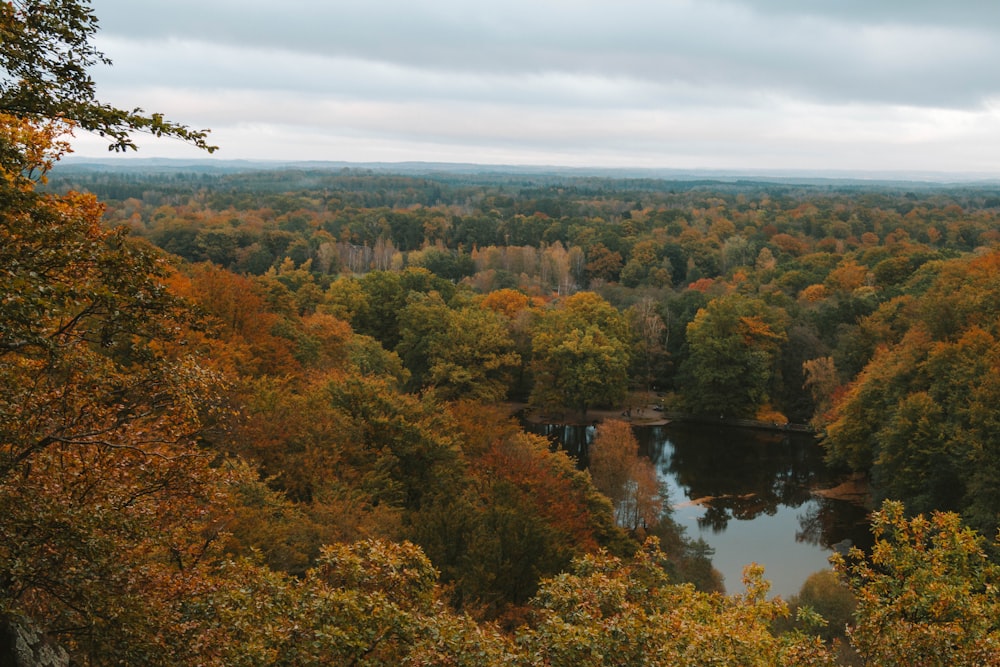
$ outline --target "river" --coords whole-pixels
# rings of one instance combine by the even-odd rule
[[[810,573],[829,567],[828,558],[833,551],[854,544],[865,547],[870,545],[865,509],[851,502],[821,497],[811,491],[834,486],[839,479],[824,465],[822,449],[810,434],[743,429],[714,425],[672,423],[666,426],[639,426],[634,428],[642,453],[651,459],[668,491],[676,522],[685,527],[688,537],[703,538],[715,551],[712,564],[723,574],[727,593],[743,592],[742,568],[751,561],[763,565],[773,593],[786,598],[796,593]],[[594,427],[551,425],[535,425],[529,427],[554,439],[585,468],[588,448],[594,432]]]

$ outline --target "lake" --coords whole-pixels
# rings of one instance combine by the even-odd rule
[[[834,550],[856,545],[864,548],[872,544],[866,518],[867,510],[850,502],[816,496],[811,490],[835,486],[839,480],[824,463],[822,449],[811,434],[735,428],[717,425],[671,423],[665,426],[638,426],[633,429],[640,444],[640,453],[651,458],[663,483],[668,487],[675,520],[686,529],[688,537],[703,538],[715,551],[712,563],[724,576],[727,593],[743,592],[742,568],[753,561],[765,566],[765,575],[772,585],[772,593],[786,598],[796,593],[809,574],[829,567],[828,558]],[[594,433],[594,427],[553,425],[527,425],[532,431],[550,436],[585,468],[588,448]]]

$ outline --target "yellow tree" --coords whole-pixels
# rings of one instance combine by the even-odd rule
[[[901,502],[887,502],[873,516],[872,526],[876,540],[869,556],[854,548],[846,558],[835,556],[835,568],[846,578],[857,598],[854,628],[849,631],[852,643],[867,664],[919,666],[1000,666],[1000,623],[1000,593],[1000,568],[987,557],[981,536],[962,525],[955,513],[936,513],[907,519]]]
[[[758,566],[747,568],[744,579],[748,593],[736,597],[697,592],[689,585],[671,585],[666,575],[666,560],[655,541],[651,539],[630,563],[600,554],[577,559],[572,572],[544,581],[536,598],[536,621],[531,627],[519,629],[517,640],[526,653],[517,664],[562,667],[617,665],[665,666],[718,664],[769,667],[777,665],[801,666],[834,664],[833,658],[819,639],[797,633],[779,634],[773,631],[773,620],[787,616],[787,607],[779,598],[767,600],[768,587]]]

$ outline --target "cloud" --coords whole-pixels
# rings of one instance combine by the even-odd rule
[[[809,16],[851,24],[880,25],[878,24],[982,27],[984,25],[1000,26],[1000,6],[992,0],[952,0],[948,3],[937,0],[882,0],[875,2],[868,0],[839,0],[835,2],[821,2],[797,0],[747,0],[738,3],[752,8],[755,12],[765,15],[779,15]]]
[[[100,0],[95,5],[108,36],[160,44],[200,42],[247,52],[297,54],[303,71],[318,72],[312,65],[325,59],[354,60],[439,72],[451,75],[520,76],[552,72],[613,79],[638,79],[654,84],[683,83],[730,86],[736,90],[770,88],[828,101],[877,101],[934,106],[971,106],[1000,89],[1000,71],[991,65],[1000,57],[1000,44],[994,22],[940,22],[940,3],[917,3],[914,10],[885,3],[852,13],[806,14],[794,8],[818,4],[759,0],[743,3],[626,0],[621,3],[511,0],[507,2],[400,2],[389,0],[333,3],[299,0],[280,3],[178,0],[169,4]],[[988,17],[999,12],[986,6]]]
[[[672,163],[761,162],[867,164],[874,152],[878,162],[907,164],[919,146],[930,147],[950,163],[998,164],[982,156],[985,138],[995,138],[998,120],[993,101],[1000,99],[1000,4],[973,2],[808,2],[788,0],[623,0],[613,3],[590,0],[427,1],[359,0],[333,3],[319,1],[193,0],[97,0],[92,4],[102,24],[99,45],[116,63],[112,69],[95,73],[104,98],[127,107],[139,103],[196,126],[211,126],[224,149],[243,154],[255,150],[317,152],[338,149],[388,156],[394,144],[402,155],[459,155],[464,148],[472,162],[484,155],[524,156],[523,160],[601,160]],[[282,140],[244,144],[256,134]]]

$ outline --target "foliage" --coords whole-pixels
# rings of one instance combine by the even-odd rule
[[[785,339],[785,313],[760,301],[735,294],[713,300],[697,314],[686,330],[690,353],[682,368],[687,384],[684,400],[691,411],[700,414],[736,416],[753,416],[759,407],[767,402],[778,350]]]
[[[278,575],[247,561],[224,564],[217,573],[219,582],[241,582],[237,585],[221,585],[185,609],[188,626],[194,629],[191,645],[179,647],[178,658],[186,662],[213,665],[307,665],[354,664],[370,666],[408,664],[501,665],[508,659],[507,640],[489,627],[478,627],[470,619],[453,614],[439,602],[435,571],[421,551],[411,544],[368,540],[325,548],[316,565],[300,581]]]
[[[970,260],[955,260],[941,266],[921,298],[886,305],[871,318],[896,323],[884,335],[885,343],[850,386],[835,407],[825,440],[830,456],[857,469],[870,469],[877,486],[887,497],[903,500],[913,512],[941,509],[962,512],[973,527],[989,535],[997,530],[1000,502],[995,491],[997,463],[995,406],[1000,390],[996,380],[1000,357],[995,318],[1000,312],[996,299],[995,269],[998,255],[992,253]]]
[[[107,61],[91,42],[98,26],[86,3],[22,1],[0,6],[0,283],[0,612],[38,617],[85,664],[308,665],[830,664],[832,657],[817,636],[775,630],[788,609],[768,595],[758,567],[747,571],[747,595],[728,597],[670,581],[694,573],[711,589],[704,546],[685,541],[662,514],[663,499],[625,424],[604,425],[592,452],[593,478],[616,502],[612,505],[570,459],[479,401],[499,401],[515,383],[538,404],[586,410],[623,399],[634,353],[646,384],[687,376],[686,396],[700,409],[750,414],[769,398],[784,397],[804,360],[820,406],[848,372],[868,366],[832,415],[830,447],[857,465],[872,465],[886,490],[930,505],[954,503],[982,526],[995,526],[996,327],[996,256],[945,263],[935,247],[965,252],[987,239],[995,222],[981,194],[957,194],[979,217],[928,199],[901,214],[898,199],[864,202],[835,193],[801,192],[708,195],[692,185],[667,193],[660,186],[589,181],[529,183],[505,193],[500,185],[367,174],[251,176],[209,178],[196,195],[189,179],[90,182],[119,192],[109,210],[60,184],[42,192],[36,182],[66,150],[62,134],[76,126],[106,136],[113,150],[130,149],[133,131],[178,137],[210,151],[206,134],[137,110],[120,110],[99,102],[87,68]],[[840,565],[860,598],[853,639],[863,657],[895,664],[989,663],[996,638],[996,572],[978,539],[949,514],[907,521],[889,504],[876,518],[877,547]],[[623,526],[657,531],[672,543],[640,549],[614,522],[616,506]],[[144,235],[197,264],[176,264],[126,230]],[[474,300],[470,285],[519,287]],[[323,187],[292,192],[299,177]],[[608,297],[578,291],[589,280]]]
[[[561,572],[573,558],[601,546],[623,553],[633,548],[614,525],[611,507],[563,452],[551,452],[545,439],[522,432],[515,422],[496,409],[465,401],[451,405],[449,411],[455,420],[454,430],[461,444],[470,475],[462,492],[440,497],[439,502],[413,518],[414,537],[426,550],[442,573],[443,580],[454,587],[453,602],[491,617],[501,615],[511,603],[523,606],[535,592],[540,578]]]
[[[78,127],[106,136],[113,150],[134,149],[133,131],[178,137],[210,151],[205,134],[137,110],[123,111],[99,102],[87,68],[107,61],[91,42],[98,26],[86,2],[25,0],[0,7],[0,376],[0,612],[35,616],[69,646],[80,664],[505,664],[831,664],[821,637],[777,630],[786,606],[768,595],[758,567],[747,571],[748,594],[728,597],[672,582],[686,578],[714,588],[705,545],[685,540],[662,513],[653,471],[638,462],[625,425],[607,424],[593,449],[593,480],[616,501],[622,524],[664,536],[641,550],[614,522],[614,507],[569,459],[478,401],[499,401],[511,387],[538,405],[579,410],[621,402],[632,370],[645,383],[681,388],[689,405],[702,414],[755,415],[764,406],[801,415],[803,381],[828,417],[830,455],[871,472],[884,493],[910,500],[912,509],[955,508],[983,530],[996,530],[999,502],[996,406],[1000,393],[998,254],[981,247],[999,241],[996,193],[986,188],[896,191],[891,188],[683,183],[516,174],[409,176],[360,171],[153,175],[61,174],[43,191],[38,183],[65,151],[64,132]],[[864,659],[885,664],[989,664],[996,661],[996,571],[979,539],[949,513],[904,520],[901,506],[889,503],[875,517],[876,549],[838,564],[859,598],[852,639]],[[70,187],[75,181],[111,200],[108,209]],[[184,259],[175,264],[130,232],[154,241]],[[802,594],[818,610],[829,594]]]
[[[93,65],[111,63],[92,43],[98,27],[96,18],[85,0],[62,0],[55,2],[36,0],[18,0],[0,4],[0,65],[6,74],[0,83],[0,113],[36,122],[61,119],[110,139],[109,149],[119,151],[137,148],[130,136],[136,130],[159,136],[178,137],[210,152],[216,149],[207,143],[207,130],[196,131],[167,120],[160,114],[145,114],[142,109],[122,110],[96,100],[96,85],[87,72]]]
[[[501,317],[490,310],[472,306],[450,309],[435,291],[428,295],[414,295],[400,315],[401,340],[396,349],[412,374],[411,384],[415,388],[433,387],[441,399],[469,398],[486,402],[497,402],[505,399],[514,372],[520,365],[520,358],[513,350],[513,342]]]
[[[768,585],[762,581],[760,567],[749,567],[745,574],[747,594],[733,597],[698,592],[688,585],[671,585],[665,575],[663,556],[652,540],[628,564],[602,553],[577,560],[573,571],[545,582],[538,593],[536,619],[529,630],[519,632],[518,641],[535,660],[524,664],[565,665],[692,665],[709,664],[772,665],[833,665],[832,658],[817,640],[798,634],[777,636],[771,633],[771,621],[788,613],[781,599],[766,600]]]
[[[156,662],[165,649],[152,625],[158,614],[162,623],[175,618],[174,601],[197,591],[199,564],[218,552],[220,523],[227,511],[229,488],[244,474],[196,447],[196,438],[224,414],[222,379],[199,363],[196,352],[185,353],[177,334],[189,326],[188,312],[163,286],[168,267],[156,251],[100,224],[101,208],[91,196],[40,194],[23,172],[4,172],[0,181],[0,260],[4,267],[0,277],[0,469],[0,609],[43,617],[79,655],[99,664],[112,654],[128,662]],[[25,140],[33,149],[21,154],[25,160],[45,160],[47,133],[22,134],[23,124],[4,121],[0,141],[7,150]]]
[[[355,330],[377,339],[391,352],[400,341],[396,317],[412,292],[438,291],[451,309],[458,277],[442,264],[436,282],[402,290],[382,273],[411,274],[427,258],[467,258],[473,265],[458,289],[493,290],[513,288],[534,299],[534,306],[590,288],[623,312],[650,297],[666,328],[661,341],[649,312],[636,319],[631,383],[684,391],[693,386],[682,367],[692,352],[685,328],[708,302],[737,293],[787,313],[766,392],[773,409],[800,423],[820,414],[832,396],[870,361],[879,343],[902,333],[898,317],[867,318],[884,303],[922,295],[947,258],[985,249],[998,238],[997,194],[993,186],[925,186],[903,189],[893,184],[693,183],[650,179],[629,181],[555,174],[461,174],[317,169],[253,172],[157,174],[65,171],[57,188],[80,184],[111,200],[108,220],[125,224],[191,261],[210,260],[231,271],[261,275],[276,270],[299,308],[316,308],[350,321]],[[832,357],[838,378],[813,394],[802,391],[804,361]],[[512,396],[521,399],[531,394],[531,335],[514,336],[524,366],[516,372]],[[588,274],[588,263],[620,255],[620,279],[613,270]],[[938,312],[942,326],[968,311]],[[349,288],[372,273],[381,274],[360,291]],[[293,272],[311,274],[312,281],[289,280]]]
[[[983,549],[983,539],[972,530],[961,525],[959,517],[953,513],[937,513],[906,519],[902,503],[887,502],[873,516],[873,530],[876,542],[869,556],[855,549],[845,558],[837,556],[834,560],[835,567],[848,581],[858,600],[854,626],[850,632],[851,641],[863,659],[874,664],[897,665],[1000,665],[1000,629],[998,625],[1000,568],[988,559]]]
[[[835,642],[840,647],[854,621],[854,615],[857,605],[857,599],[842,579],[833,569],[825,569],[810,574],[802,585],[797,595],[791,597],[788,602],[795,626],[814,632],[828,642]]]
[[[535,379],[530,401],[534,404],[549,407],[571,407],[584,414],[588,409],[597,405],[614,405],[623,399],[627,388],[627,372],[630,356],[628,325],[624,317],[594,293],[579,293],[564,300],[556,307],[545,312],[535,325],[532,343],[532,368]]]

